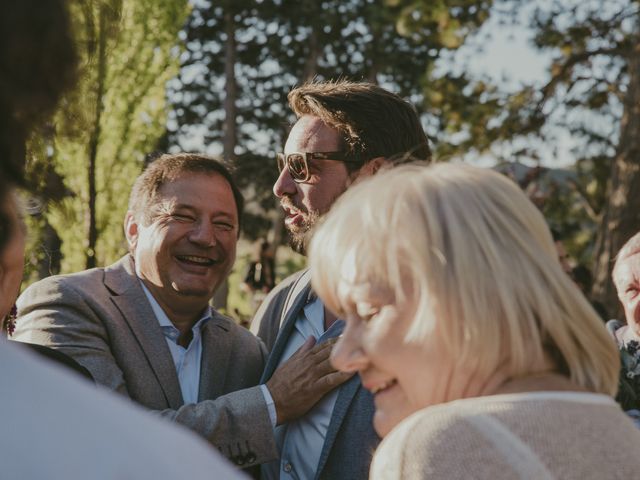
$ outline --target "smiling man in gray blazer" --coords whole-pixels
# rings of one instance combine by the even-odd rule
[[[327,391],[348,377],[335,372],[328,362],[328,346],[305,346],[264,385],[258,385],[265,361],[266,351],[261,341],[226,317],[209,307],[208,301],[234,264],[243,200],[227,169],[217,160],[194,154],[164,155],[151,164],[134,184],[124,225],[130,253],[109,267],[93,269],[70,275],[50,277],[32,285],[20,296],[14,340],[37,343],[62,351],[88,369],[97,382],[126,396],[165,417],[185,425],[205,437],[236,465],[247,467],[272,459],[277,455],[273,435],[273,423],[287,421],[306,412]]]

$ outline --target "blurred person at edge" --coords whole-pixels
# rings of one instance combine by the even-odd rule
[[[245,478],[203,442],[183,429],[154,418],[147,413],[125,401],[95,387],[63,368],[35,355],[23,346],[0,338],[0,477],[30,480],[87,478],[98,479],[171,479],[185,476],[189,478]],[[0,323],[5,324],[19,290],[22,274],[26,234],[18,203],[17,188],[25,184],[23,176],[25,140],[38,119],[53,109],[60,94],[72,81],[75,59],[65,4],[62,0],[22,0],[18,2],[0,0],[0,107]]]
[[[625,318],[624,322],[614,319],[607,321],[607,328],[615,339],[619,349],[622,367],[620,376],[618,393],[616,399],[623,409],[633,418],[636,423],[640,428],[640,233],[637,233],[623,245],[617,255],[612,272],[612,278],[620,301],[624,310]]]
[[[594,310],[560,265],[552,237],[541,213],[512,181],[495,172],[464,165],[440,164],[431,167],[415,166],[398,167],[352,187],[338,202],[314,235],[310,248],[312,285],[325,304],[346,321],[345,331],[332,352],[332,363],[343,372],[358,372],[364,386],[374,394],[376,431],[385,438],[374,455],[371,479],[431,479],[560,478],[565,479],[636,478],[640,469],[640,433],[611,397],[616,391],[619,363],[616,348]]]

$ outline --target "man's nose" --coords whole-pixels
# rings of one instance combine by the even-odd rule
[[[273,187],[273,191],[274,195],[278,198],[282,198],[284,196],[291,196],[295,193],[296,189],[296,184],[292,178],[287,168],[283,168],[278,177]]]
[[[202,246],[209,247],[216,245],[217,241],[216,237],[216,233],[214,225],[210,222],[206,221],[199,221],[190,232],[189,236],[189,240],[194,243]]]
[[[334,346],[331,355],[331,364],[337,369],[344,372],[355,372],[364,369],[368,364],[368,360],[360,345],[359,336],[347,328]]]

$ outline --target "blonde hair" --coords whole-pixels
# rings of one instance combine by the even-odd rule
[[[310,255],[313,287],[331,310],[342,312],[348,299],[343,288],[368,283],[389,292],[395,303],[416,302],[417,308],[405,341],[421,343],[438,324],[446,350],[463,365],[473,365],[478,375],[489,375],[501,368],[514,377],[536,373],[536,369],[552,360],[555,369],[590,391],[616,394],[619,366],[618,352],[597,314],[560,266],[552,238],[543,216],[512,181],[495,172],[465,165],[438,164],[400,166],[354,185],[338,200],[311,240]]]

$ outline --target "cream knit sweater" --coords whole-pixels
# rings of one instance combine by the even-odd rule
[[[374,455],[370,478],[374,480],[389,479],[576,479],[640,479],[640,432],[609,396],[595,394],[571,392],[535,392],[492,396],[460,400],[424,409],[403,421],[384,440]]]

